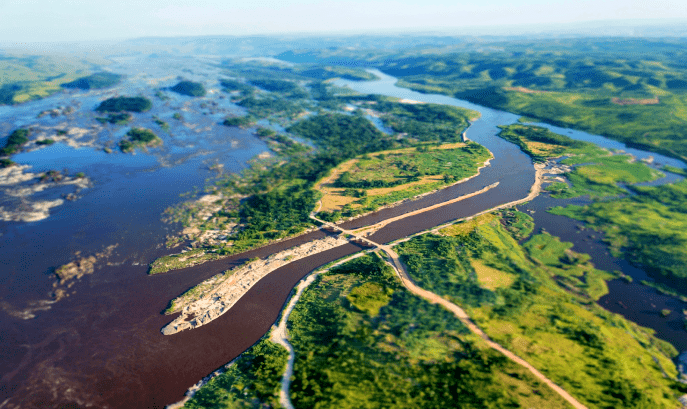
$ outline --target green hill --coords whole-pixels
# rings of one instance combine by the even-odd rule
[[[73,81],[60,85],[64,88],[77,88],[86,90],[91,89],[106,88],[115,85],[120,82],[123,77],[122,75],[105,72],[99,72],[101,73],[96,73],[89,76],[79,78]]]

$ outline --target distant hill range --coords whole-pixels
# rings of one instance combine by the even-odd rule
[[[123,77],[122,75],[105,72],[100,72],[84,77],[79,78],[71,82],[60,85],[65,88],[77,88],[86,90],[91,89],[106,88],[115,85],[120,82]]]

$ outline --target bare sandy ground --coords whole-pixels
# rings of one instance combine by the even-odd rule
[[[175,310],[180,310],[181,314],[160,331],[165,335],[171,335],[187,329],[197,328],[210,322],[225,313],[261,279],[273,271],[294,261],[346,244],[349,239],[342,237],[326,237],[328,238],[313,241],[275,254],[264,260],[258,260],[247,264],[237,269],[213,277],[201,283],[196,291],[201,294],[186,294],[174,299]]]

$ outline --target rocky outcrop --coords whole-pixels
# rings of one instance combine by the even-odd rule
[[[678,378],[682,383],[687,383],[687,351],[683,351],[675,360],[676,365],[678,372]]]
[[[207,280],[172,301],[171,313],[182,312],[176,319],[161,329],[162,334],[169,335],[188,329],[193,329],[208,323],[225,313],[230,309],[261,279],[273,271],[296,260],[316,254],[347,243],[348,239],[341,237],[329,237],[307,243],[273,255],[264,260],[256,260],[236,269],[225,272]]]
[[[64,204],[64,199],[44,200],[32,200],[31,195],[58,187],[73,185],[77,193],[86,188],[90,187],[91,183],[87,177],[68,177],[56,171],[37,173],[28,172],[30,165],[15,165],[7,168],[0,169],[0,194],[4,195],[5,202],[0,208],[0,220],[4,221],[25,222],[32,222],[42,220],[49,217],[51,208]],[[74,201],[78,196],[74,193],[70,193],[67,198]]]

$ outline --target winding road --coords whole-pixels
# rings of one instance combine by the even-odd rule
[[[390,245],[379,244],[355,232],[322,220],[311,214],[311,218],[322,224],[324,229],[348,235],[358,242],[382,251],[388,256],[387,261],[394,270],[405,288],[412,293],[421,297],[433,304],[439,304],[454,314],[470,331],[478,336],[491,348],[502,354],[513,362],[523,367],[548,386],[576,409],[586,409],[586,407],[566,391],[526,361],[494,341],[472,321],[466,311],[457,305],[434,293],[426,290],[418,286],[413,282],[400,258]],[[271,334],[271,340],[284,346],[289,351],[289,359],[282,380],[282,384],[280,392],[280,402],[286,409],[294,409],[288,393],[295,359],[295,353],[293,347],[288,341],[287,322],[292,311],[305,289],[314,281],[317,276],[333,267],[366,254],[362,252],[338,262],[329,268],[310,275],[299,284],[296,294],[292,298],[286,308],[278,325],[273,330]],[[538,194],[543,176],[543,166],[538,166],[537,171],[537,177],[529,195],[518,202],[530,200]],[[430,209],[420,209],[412,214],[420,213]],[[472,196],[483,192],[479,191],[465,196]],[[461,200],[467,197],[453,199],[452,202]],[[510,203],[498,207],[506,207],[514,204]],[[410,213],[402,217],[410,217]],[[484,189],[488,190],[491,186]]]

